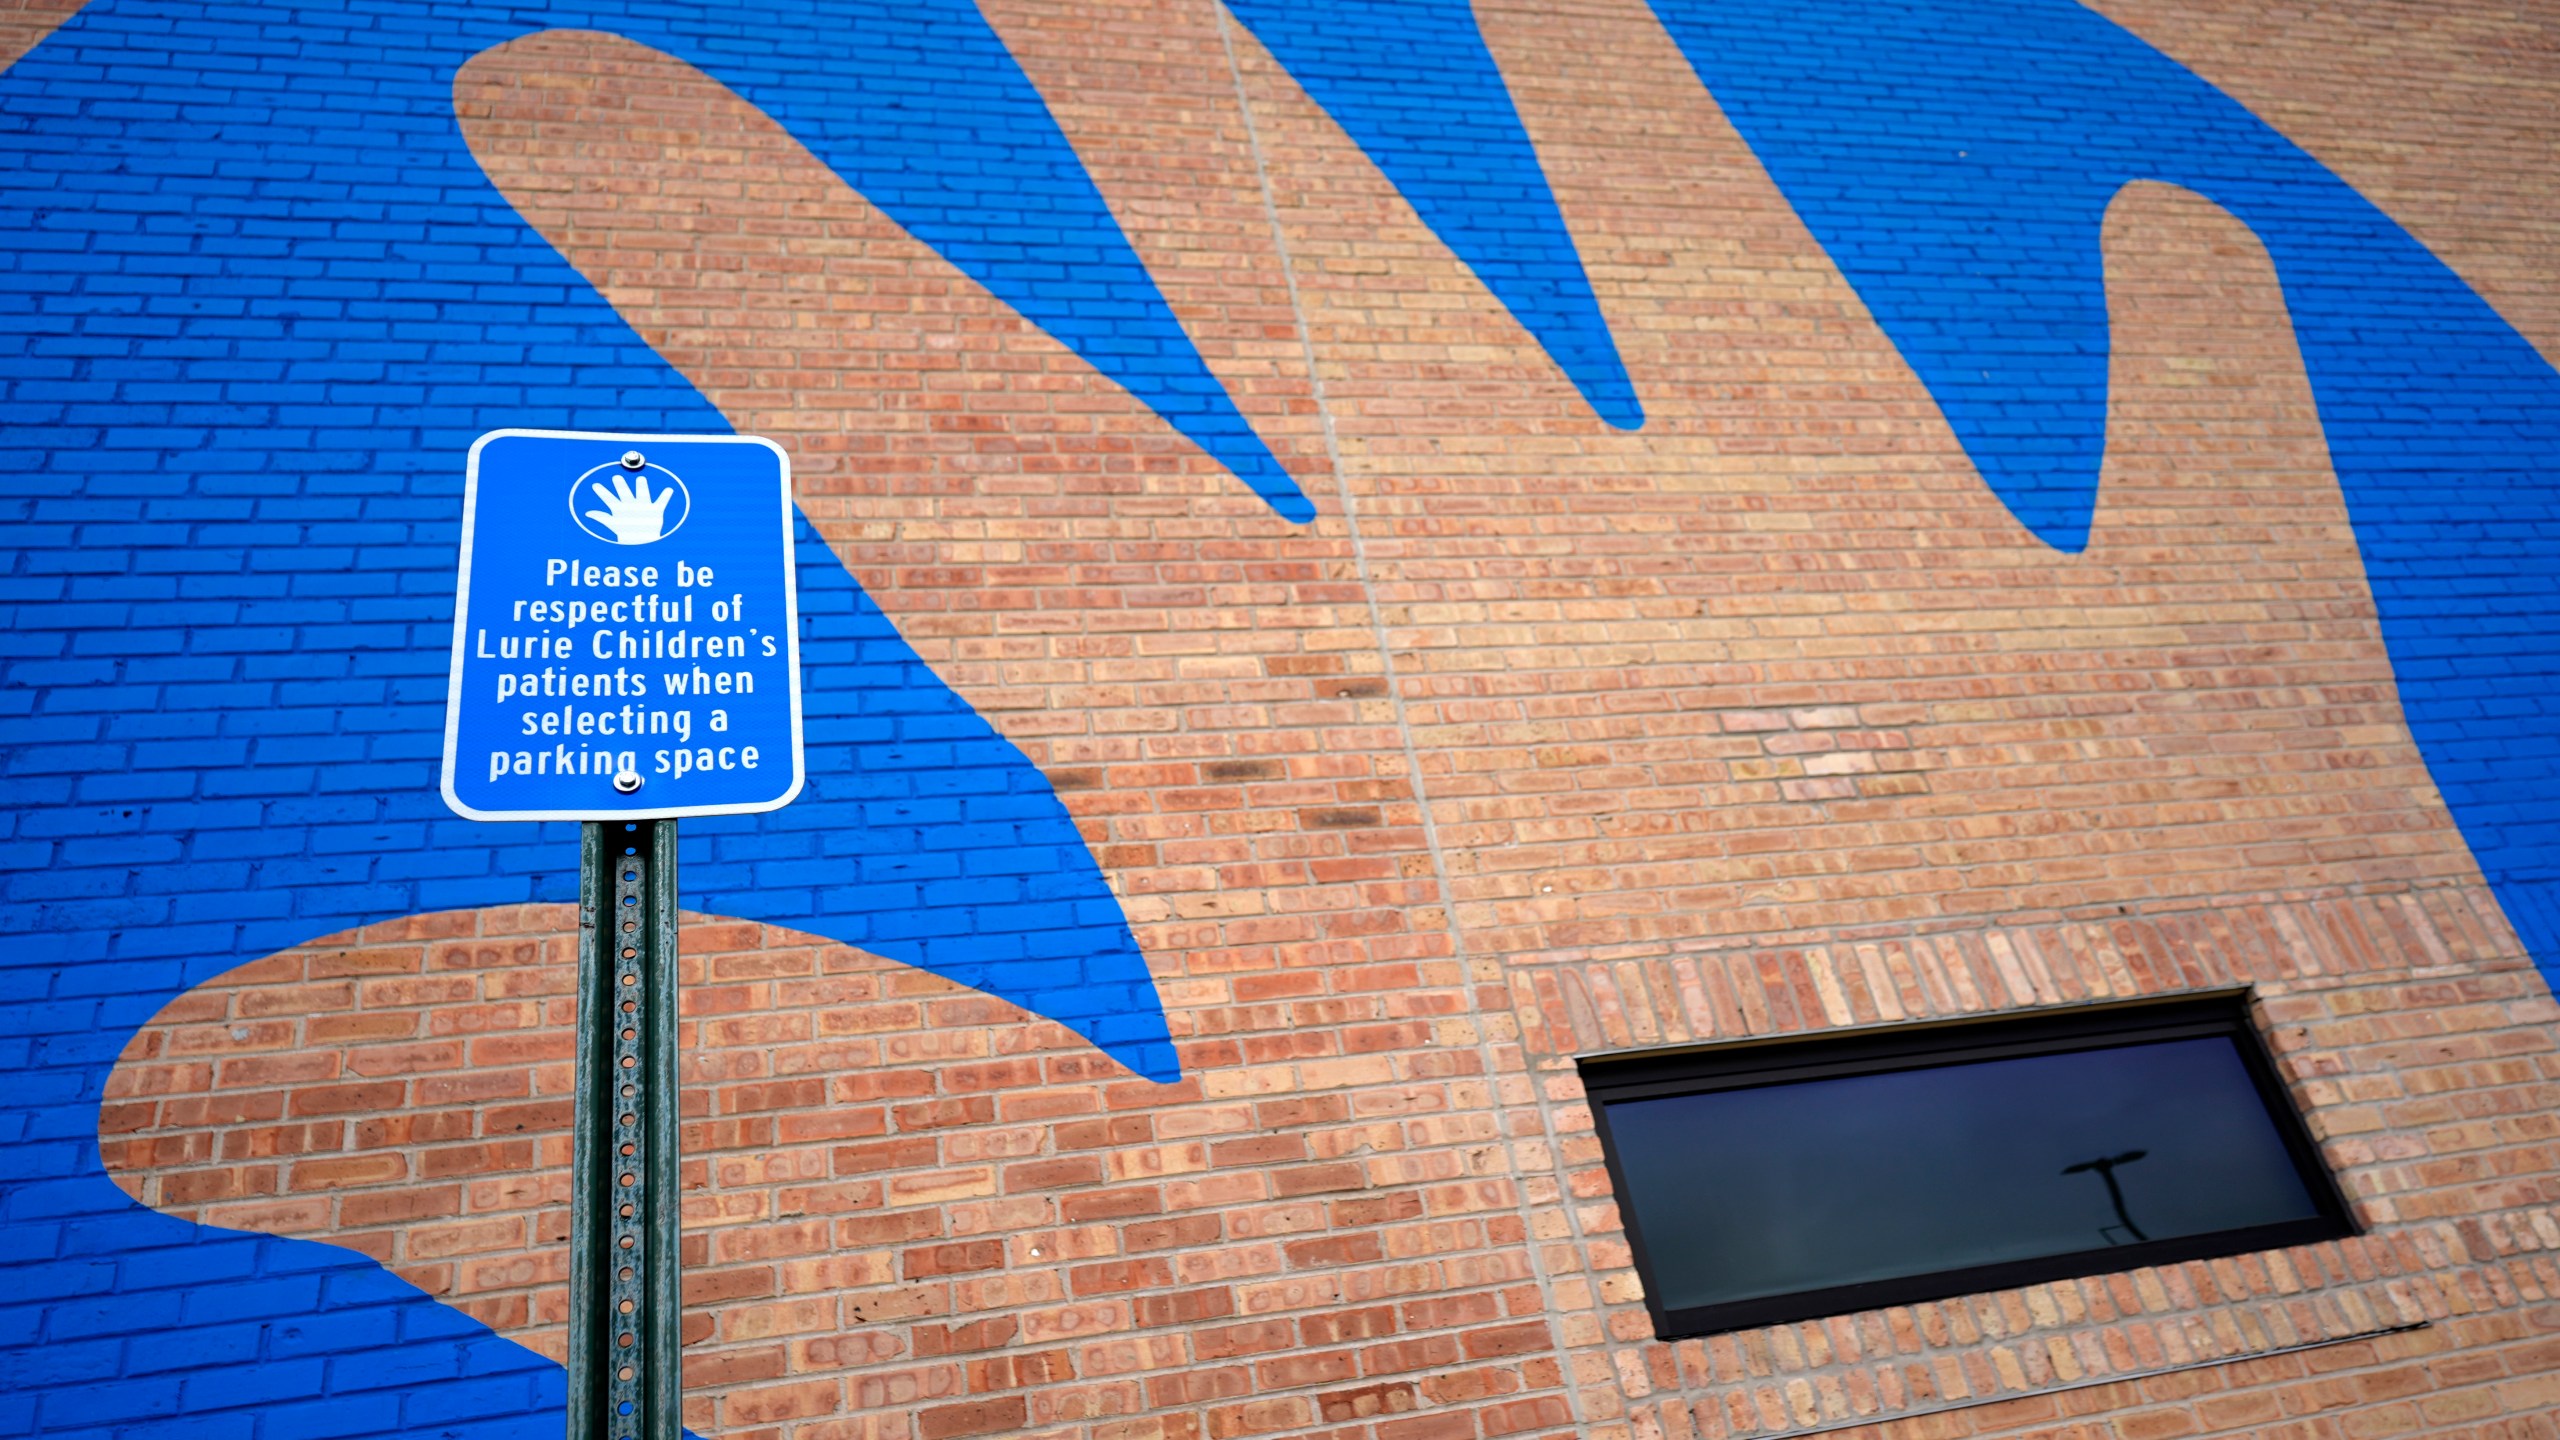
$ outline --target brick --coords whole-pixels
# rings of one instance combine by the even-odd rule
[[[1004,1245],[993,1240],[923,1247],[906,1251],[901,1262],[902,1273],[909,1279],[996,1269],[1005,1263]]]
[[[1016,1396],[925,1408],[916,1413],[917,1434],[924,1440],[948,1440],[953,1437],[995,1434],[1019,1430],[1025,1422],[1028,1406],[1022,1397]]]

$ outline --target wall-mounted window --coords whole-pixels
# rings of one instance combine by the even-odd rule
[[[2351,1235],[2351,1214],[2274,1071],[2240,991],[2194,997],[1583,1059],[1580,1067],[1659,1337],[1673,1338]]]

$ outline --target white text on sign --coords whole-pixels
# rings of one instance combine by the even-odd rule
[[[490,749],[485,756],[486,776],[653,774],[677,778],[699,771],[755,769],[763,762],[759,747],[692,743],[730,730],[729,714],[722,707],[579,703],[636,699],[697,700],[755,693],[758,675],[753,667],[711,668],[697,662],[684,668],[565,670],[555,666],[498,669],[493,676],[496,702],[566,701],[571,703],[525,707],[517,718],[521,737],[553,741],[544,748]],[[472,657],[504,661],[705,661],[779,658],[782,638],[749,621],[744,594],[700,595],[718,582],[713,567],[675,564],[673,590],[662,587],[659,566],[582,565],[558,557],[543,561],[543,587],[626,592],[592,599],[515,599],[500,627],[474,627]]]

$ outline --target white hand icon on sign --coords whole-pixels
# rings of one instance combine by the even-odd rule
[[[585,511],[587,518],[597,521],[611,531],[615,543],[626,545],[648,544],[662,538],[666,507],[676,492],[671,484],[653,497],[648,477],[644,472],[635,478],[616,473],[611,478],[611,491],[600,481],[589,486],[606,509]]]

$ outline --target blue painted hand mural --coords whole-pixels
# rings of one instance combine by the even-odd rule
[[[445,816],[432,791],[462,447],[498,424],[712,430],[727,428],[486,185],[449,114],[455,68],[485,48],[550,25],[606,29],[686,58],[756,103],[900,224],[1166,418],[1291,521],[1313,513],[1200,363],[1028,83],[965,0],[911,5],[377,5],[351,30],[343,7],[100,0],[0,83],[0,231],[9,461],[7,955],[0,959],[0,1168],[4,1429],[168,1423],[174,1432],[306,1433],[554,1434],[558,1372],[341,1251],[192,1227],[135,1209],[97,1171],[98,1085],[127,1034],[190,984],[316,933],[403,913],[568,896],[566,827],[494,831]],[[2189,184],[2256,227],[2281,268],[2419,741],[2509,911],[2543,957],[2560,956],[2554,775],[2553,375],[2466,287],[2337,179],[2194,76],[2068,0],[1900,6],[1659,0],[1665,24],[1947,412],[1989,482],[2031,528],[2066,549],[2085,538],[2106,396],[2096,217],[2126,179]],[[1161,1010],[1117,904],[1045,780],[921,663],[830,551],[803,529],[811,788],[778,816],[688,824],[687,897],[695,907],[813,930],[986,989],[1074,1027],[1145,1075],[1174,1073]],[[1293,9],[1253,1],[1235,11],[1614,424],[1642,416],[1521,123],[1468,12],[1450,2]],[[144,1343],[226,1363],[173,1376],[132,1358]]]

